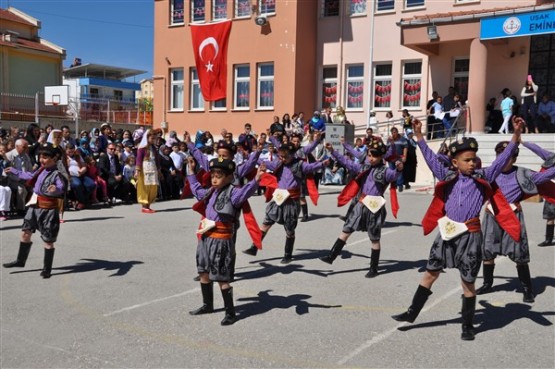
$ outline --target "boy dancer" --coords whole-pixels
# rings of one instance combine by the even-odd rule
[[[383,195],[389,184],[396,181],[403,169],[403,164],[397,160],[394,171],[384,164],[383,155],[387,152],[387,148],[380,139],[374,139],[368,147],[367,164],[359,164],[359,160],[347,160],[333,149],[332,143],[327,143],[326,147],[337,161],[352,173],[358,173],[357,182],[363,183],[360,198],[348,213],[342,232],[330,251],[330,254],[319,259],[331,265],[341,252],[351,234],[355,231],[367,231],[372,245],[370,270],[365,277],[372,278],[378,275],[378,266],[381,247],[380,243],[381,235],[381,229],[386,217],[385,202]]]
[[[204,218],[198,231],[199,237],[196,254],[197,268],[199,274],[203,299],[203,305],[199,308],[190,312],[191,315],[199,315],[213,312],[213,281],[217,281],[220,287],[225,307],[225,316],[220,325],[231,325],[237,321],[234,307],[231,283],[234,279],[235,257],[234,228],[242,206],[257,189],[259,180],[265,169],[264,165],[260,166],[254,179],[241,188],[232,186],[235,168],[235,163],[229,159],[219,158],[212,159],[209,163],[209,167],[211,179],[211,189],[204,189],[197,180],[195,175],[188,175],[193,195],[200,201],[193,208],[202,214]],[[195,164],[193,158],[188,158],[189,173],[194,173]]]
[[[478,296],[492,291],[495,263],[495,257],[499,255],[508,256],[516,265],[519,279],[523,287],[523,302],[532,303],[534,299],[529,267],[530,256],[526,228],[520,202],[523,199],[543,192],[542,184],[551,184],[550,179],[555,177],[555,167],[538,173],[528,169],[514,166],[519,153],[517,149],[512,157],[495,181],[505,198],[511,205],[521,226],[520,242],[515,241],[501,227],[493,215],[491,206],[487,206],[483,221],[482,230],[484,237],[483,249],[484,265],[483,270],[484,284],[475,292]],[[495,151],[498,156],[507,148],[510,142],[502,141],[496,145]],[[551,189],[551,194],[555,193],[555,189]]]
[[[555,245],[554,239],[555,217],[555,193],[551,192],[551,193],[543,195],[544,199],[545,199],[543,211],[543,219],[546,219],[546,231],[545,240],[537,245],[541,247]],[[523,145],[544,160],[541,171],[547,170],[555,166],[555,153],[550,152],[531,142],[524,142]]]
[[[268,199],[273,193],[273,199],[268,204],[266,208],[266,215],[261,228],[263,238],[276,222],[284,226],[286,233],[286,241],[284,255],[281,261],[282,264],[287,264],[291,262],[295,239],[295,233],[300,207],[301,184],[306,174],[314,172],[328,164],[328,160],[312,163],[307,163],[294,156],[297,149],[291,144],[283,144],[278,151],[279,160],[275,161],[264,161],[266,168],[274,173],[272,174],[266,173],[261,184],[267,187],[266,194]],[[254,257],[257,253],[258,249],[254,244],[243,252]],[[270,191],[271,187],[276,190]]]
[[[51,273],[55,249],[54,245],[59,231],[60,223],[58,200],[63,198],[67,184],[57,168],[57,150],[51,143],[44,143],[38,149],[39,160],[41,167],[34,172],[22,172],[13,168],[7,168],[5,172],[13,174],[24,180],[28,180],[28,185],[33,188],[33,195],[28,204],[28,208],[23,222],[21,240],[18,255],[15,261],[3,264],[4,268],[24,267],[32,245],[31,238],[32,234],[38,229],[44,242],[44,265],[40,275],[46,279],[51,277]]]
[[[414,322],[428,298],[432,293],[431,288],[444,268],[455,268],[459,269],[463,291],[462,312],[463,321],[461,339],[466,340],[473,340],[475,335],[473,326],[476,298],[474,283],[480,267],[482,239],[479,216],[482,205],[489,198],[497,200],[498,196],[493,196],[491,185],[495,180],[516,150],[524,122],[518,119],[514,123],[514,132],[511,143],[494,161],[490,167],[476,170],[476,153],[479,146],[474,138],[463,138],[452,143],[449,148],[453,170],[446,168],[435,153],[427,145],[422,134],[422,123],[417,120],[413,121],[416,139],[429,168],[440,181],[436,187],[432,203],[422,222],[425,234],[429,234],[439,223],[440,231],[432,246],[426,269],[415,294],[411,305],[406,312],[392,317],[398,321]],[[502,214],[506,214],[508,203],[500,201],[492,203]]]

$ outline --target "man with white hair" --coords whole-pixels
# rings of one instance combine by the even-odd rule
[[[30,157],[27,152],[29,146],[27,141],[23,138],[16,140],[14,149],[6,153],[6,159],[9,167],[12,167],[23,172],[33,172],[33,165]],[[26,198],[28,193],[25,184],[25,180],[21,180],[16,176],[8,173],[8,185],[11,189],[13,194],[15,194],[15,207],[18,213],[24,213],[25,209]]]

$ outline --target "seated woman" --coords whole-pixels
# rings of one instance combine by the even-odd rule
[[[74,204],[76,210],[81,210],[85,208],[88,200],[96,189],[96,184],[91,178],[86,175],[88,167],[76,150],[74,145],[71,143],[66,143],[66,154],[67,166],[70,177],[70,186],[76,200],[76,204]]]
[[[343,185],[345,176],[345,168],[341,166],[338,162],[334,160],[335,161],[330,161],[329,165],[325,167],[325,171],[323,181],[323,185]]]

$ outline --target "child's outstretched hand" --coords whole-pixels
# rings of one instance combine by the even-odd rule
[[[333,152],[333,145],[329,142],[328,141],[325,145],[325,148],[331,152],[332,150]]]
[[[419,140],[422,138],[422,122],[419,120],[415,118],[413,118],[412,123],[413,128],[415,137]]]
[[[513,131],[515,135],[520,135],[523,131],[526,125],[526,124],[525,120],[521,117],[513,117],[512,119],[513,127]]]

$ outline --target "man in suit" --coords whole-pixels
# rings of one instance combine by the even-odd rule
[[[129,193],[129,184],[123,176],[122,171],[122,167],[117,156],[115,154],[115,144],[109,143],[107,147],[106,154],[99,157],[98,165],[98,169],[101,177],[106,181],[108,189],[108,194],[110,199],[114,198],[119,198],[126,202],[130,200]]]

